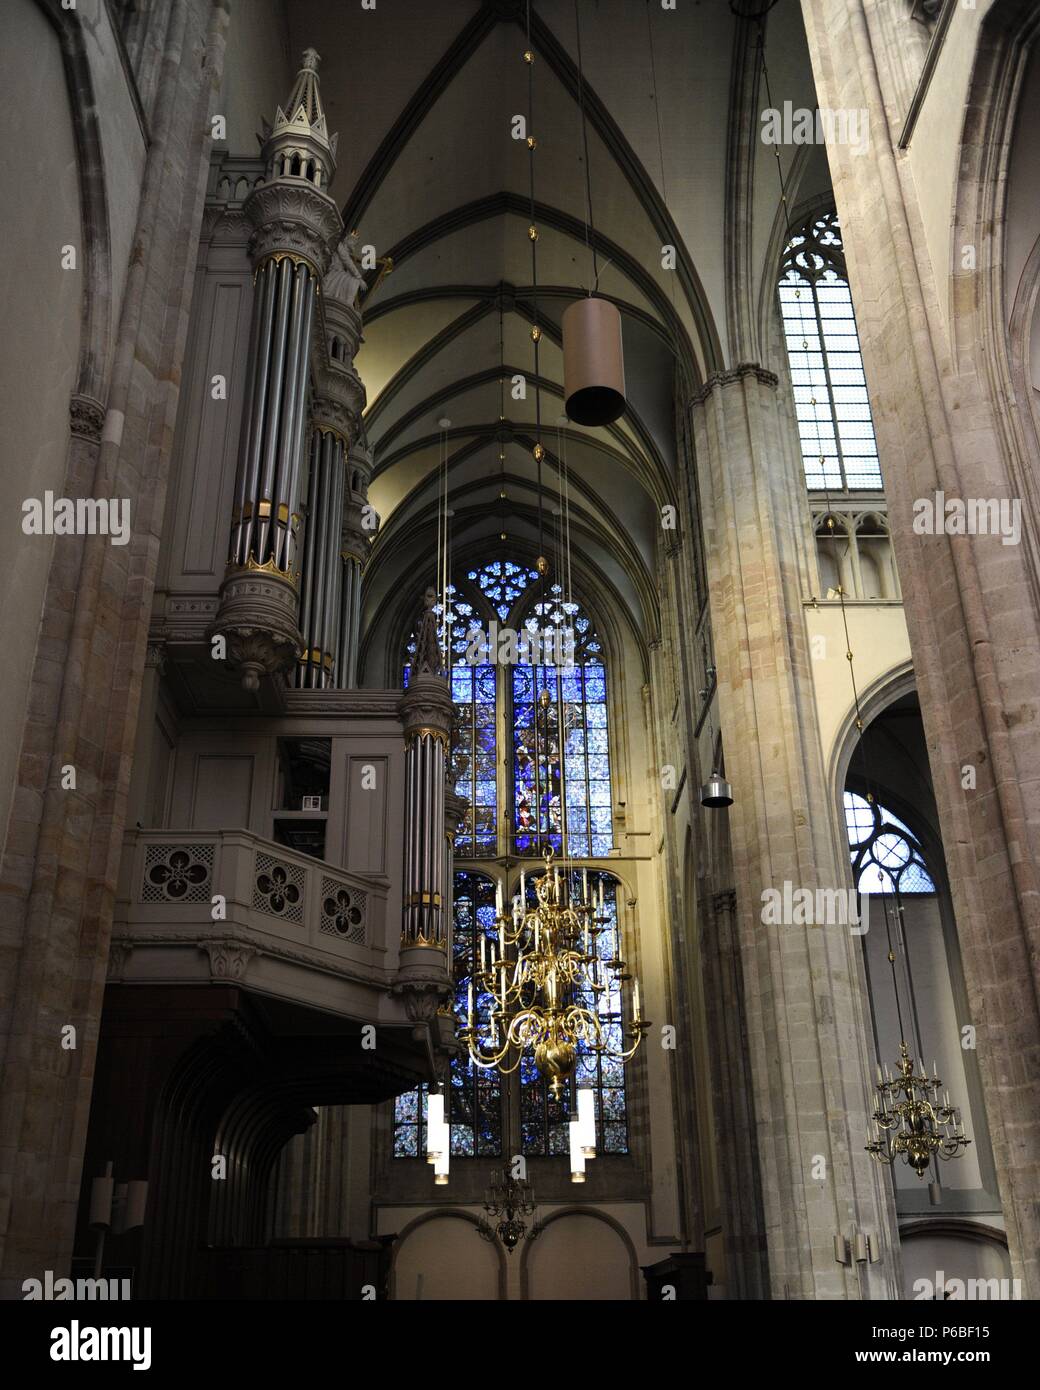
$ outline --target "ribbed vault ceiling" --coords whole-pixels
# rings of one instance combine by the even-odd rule
[[[317,0],[296,0],[287,7],[293,48],[313,45],[322,55],[322,88],[330,129],[340,132],[335,189],[347,223],[395,267],[364,299],[365,339],[356,363],[369,392],[365,427],[377,461],[370,497],[383,520],[368,569],[365,616],[372,622],[408,587],[426,583],[434,549],[440,416],[451,419],[447,440],[455,539],[460,550],[499,549],[500,531],[525,559],[537,552],[536,426],[531,325],[536,311],[528,236],[530,153],[509,135],[513,116],[528,113],[523,0],[379,0],[375,11]],[[647,637],[657,630],[652,574],[661,507],[677,496],[674,385],[677,370],[691,387],[725,363],[724,236],[728,111],[735,24],[725,0],[680,0],[675,12],[641,0],[581,0],[585,95],[599,287],[622,311],[629,410],[615,426],[592,430],[558,424],[564,407],[560,315],[590,284],[573,0],[537,0],[533,7],[535,167],[542,425],[546,530],[554,529],[557,454],[565,452],[570,473],[575,557]],[[527,400],[501,399],[504,377],[527,376]],[[661,267],[663,244],[676,246],[677,270]],[[652,27],[657,93],[654,101],[648,21]]]

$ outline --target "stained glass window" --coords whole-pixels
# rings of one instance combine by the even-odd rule
[[[516,852],[541,856],[548,848],[561,852],[563,824],[561,808],[566,803],[567,852],[576,857],[607,855],[613,844],[607,713],[606,678],[601,645],[588,617],[575,603],[562,604],[557,593],[550,601],[535,603],[523,626],[530,631],[545,630],[550,622],[573,629],[573,665],[553,664],[515,665],[512,670],[514,776]],[[558,651],[567,644],[556,643]]]
[[[532,1156],[568,1153],[569,1138],[568,1129],[569,1113],[577,1104],[569,1086],[557,1102],[530,1055],[525,1055],[521,1062],[521,1152]],[[627,1154],[628,1142],[624,1064],[582,1044],[574,1076],[577,1088],[593,1088],[596,1100],[597,1152],[608,1154]],[[618,959],[621,947],[618,928],[617,881],[609,874],[589,871],[589,889],[597,897],[601,881],[604,889],[604,914],[608,920],[597,945],[600,956],[606,959]],[[605,1046],[616,1053],[624,1046],[621,991],[617,985],[599,998],[598,1011]],[[597,1007],[592,991],[580,992],[574,1001],[588,1007]],[[534,875],[528,877],[528,899],[535,904]],[[575,892],[580,886],[580,870],[573,874]]]
[[[855,883],[861,893],[906,895],[936,893],[936,888],[925,861],[921,845],[905,824],[889,810],[857,793],[847,790],[843,796]]]
[[[810,489],[849,490],[880,490],[883,486],[858,334],[846,270],[839,223],[834,212],[815,217],[786,247],[781,269],[779,295],[807,484]]]
[[[498,858],[498,813],[515,819],[515,853],[528,856],[563,850],[562,807],[566,805],[567,851],[577,859],[607,855],[613,845],[606,674],[602,644],[589,614],[526,565],[502,557],[456,572],[447,626],[454,715],[451,770],[456,790],[471,806],[456,840],[456,860]],[[566,1153],[569,1097],[556,1104],[526,1058],[515,1082],[456,1060],[451,1071],[452,1155],[500,1154],[502,1105],[519,1106],[523,1152],[535,1155]],[[455,967],[457,1016],[464,1012],[475,944],[494,916],[493,883],[488,877],[458,869],[455,876]],[[588,1051],[579,1060],[577,1081],[595,1089],[600,1152],[622,1154],[628,1151],[624,1064]],[[423,1085],[395,1102],[394,1155],[419,1158],[425,1155],[427,1090]],[[607,955],[618,955],[616,882],[611,876],[588,873],[596,888],[603,877],[608,925],[600,946]],[[616,993],[598,1002],[610,1048],[621,1048],[621,999]],[[406,651],[404,677],[407,686],[414,636]],[[497,743],[498,728],[508,729],[506,750]],[[507,771],[501,786],[496,769],[501,762]],[[488,1000],[476,1001],[482,1014]]]
[[[501,1077],[497,1071],[477,1068],[471,1061],[456,1059],[451,1063],[449,1121],[451,1128],[451,1153],[453,1157],[494,1156],[501,1155]],[[494,935],[495,885],[487,876],[458,870],[454,876],[453,953],[456,1016],[464,1017],[475,955],[479,950],[479,934]],[[396,1098],[394,1118],[394,1157],[425,1157],[428,1087],[426,1083]],[[486,1023],[490,996],[482,994],[475,1003],[482,1025]]]
[[[456,855],[467,857],[494,857],[497,852],[496,699],[496,668],[491,665],[454,665],[451,673],[454,708],[451,769],[455,791],[469,802],[469,809],[456,838]]]
[[[497,678],[495,665],[473,665],[473,657],[486,649],[488,634],[479,614],[454,585],[449,587],[450,609],[446,626],[452,662],[452,694],[455,707],[451,746],[451,773],[455,792],[468,802],[468,811],[456,837],[455,855],[462,857],[493,857],[497,851]],[[410,659],[415,649],[415,636],[413,632],[406,647],[407,658],[403,673],[403,686],[407,688],[410,675]]]
[[[514,605],[529,585],[537,581],[537,572],[510,560],[498,559],[467,573],[467,578],[475,585],[491,604],[502,623],[507,621]]]

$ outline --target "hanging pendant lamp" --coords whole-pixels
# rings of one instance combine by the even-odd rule
[[[713,770],[707,782],[702,785],[700,799],[701,805],[707,808],[716,809],[728,807],[733,804],[733,798],[731,786],[717,770]]]
[[[595,296],[587,296],[570,304],[562,316],[565,397],[567,414],[572,421],[583,426],[609,425],[619,418],[626,408],[621,316],[616,307],[608,300]]]

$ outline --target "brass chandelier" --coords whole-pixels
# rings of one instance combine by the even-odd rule
[[[942,1080],[937,1076],[934,1061],[931,1076],[914,1074],[914,1062],[905,1041],[901,1041],[897,1075],[893,1078],[887,1068],[884,1078],[879,1065],[873,1116],[873,1134],[865,1148],[882,1163],[893,1164],[898,1157],[922,1178],[934,1158],[949,1159],[959,1155],[972,1142],[964,1135],[955,1106],[951,1106],[948,1091],[944,1092],[942,1104],[937,1103]]]
[[[638,979],[632,982],[632,1021],[624,1031],[632,1045],[618,1053],[609,1049],[599,1020],[600,1005],[631,978],[622,959],[601,959],[597,941],[609,924],[601,882],[598,897],[589,890],[587,871],[583,871],[579,885],[552,863],[552,849],[545,856],[545,872],[535,878],[536,907],[526,906],[524,873],[521,877],[521,892],[513,901],[511,917],[505,913],[500,886],[496,919],[497,937],[480,936],[480,958],[469,986],[467,1024],[458,1033],[475,1065],[485,1069],[497,1068],[504,1076],[517,1070],[525,1050],[533,1053],[536,1065],[557,1100],[574,1071],[581,1045],[601,1055],[627,1062],[634,1055],[651,1024],[641,1018]],[[479,1022],[474,1008],[474,981],[479,995],[490,997]]]
[[[499,1239],[510,1254],[523,1238],[534,1239],[538,1232],[536,1227],[529,1230],[523,1218],[534,1214],[536,1207],[532,1186],[526,1179],[520,1181],[505,1169],[494,1172],[482,1205],[488,1217],[496,1222],[483,1218],[477,1224],[478,1233],[489,1242]]]

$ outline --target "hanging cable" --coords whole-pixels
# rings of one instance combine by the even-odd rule
[[[576,33],[576,47],[578,63],[578,89],[584,165],[585,201],[584,233],[587,252],[591,254],[592,284],[589,290],[590,297],[598,288],[599,272],[595,237],[591,187],[591,176],[586,114],[585,109],[585,90],[582,49],[579,0],[574,0],[574,9]]]
[[[539,554],[537,568],[544,581],[547,568],[544,552],[544,528],[542,486],[542,466],[544,451],[541,440],[540,369],[539,346],[542,333],[539,314],[537,255],[538,230],[536,216],[534,157],[538,145],[534,133],[534,54],[531,37],[531,0],[526,0],[526,34],[527,46],[522,57],[528,66],[528,93],[527,144],[529,155],[529,221],[528,234],[531,250],[532,297],[532,321],[531,335],[533,343],[535,402],[535,442],[533,454],[536,463],[538,506]]]

